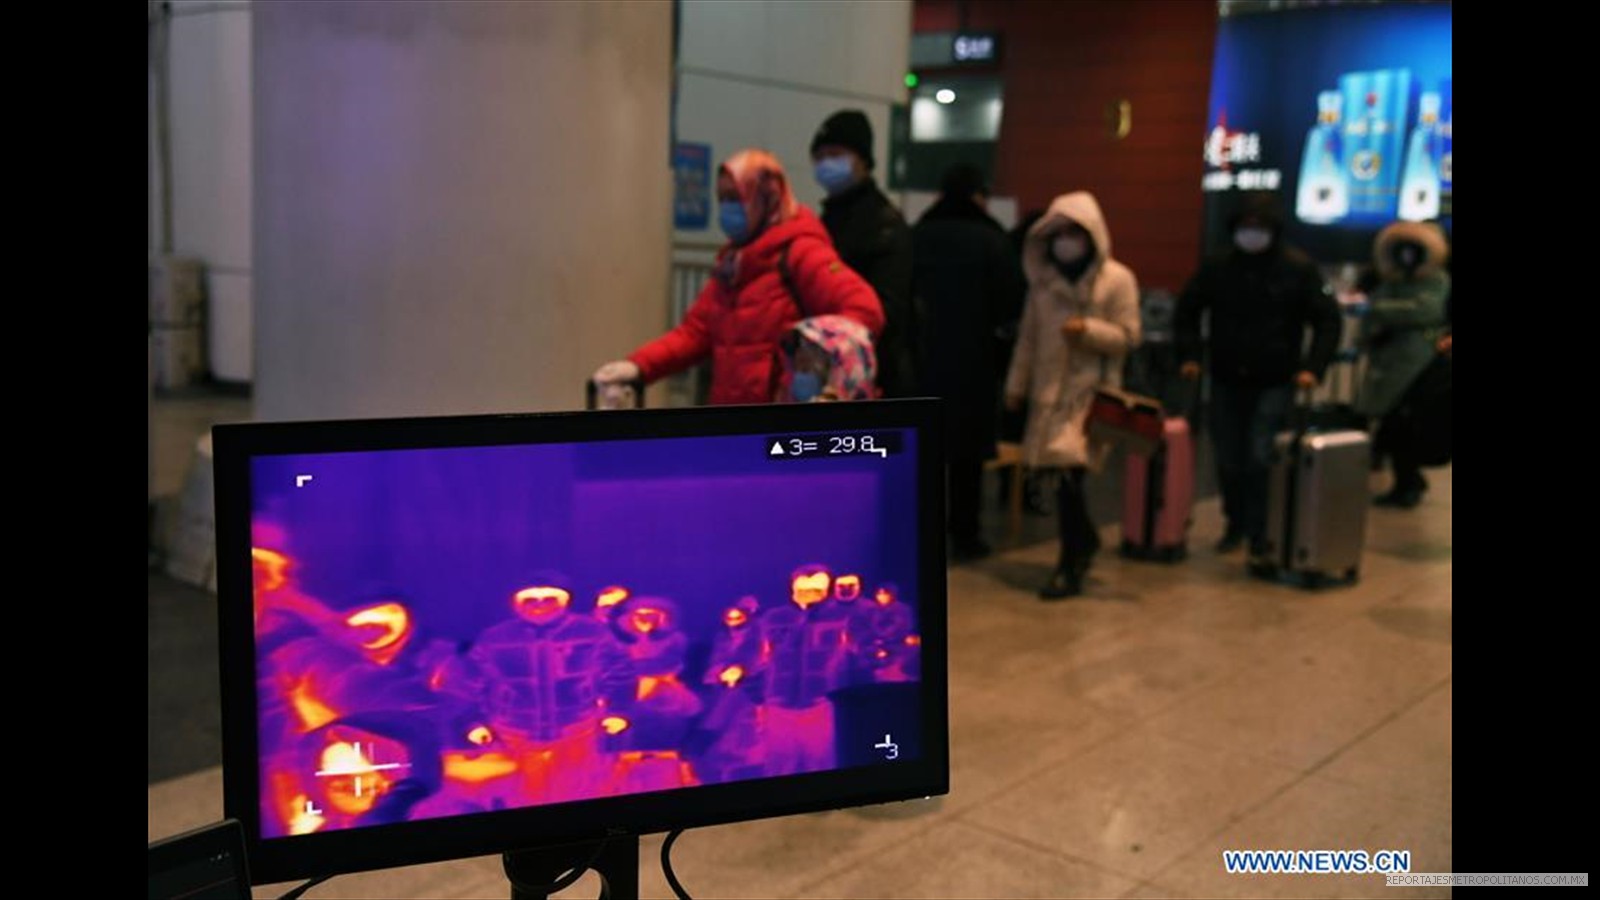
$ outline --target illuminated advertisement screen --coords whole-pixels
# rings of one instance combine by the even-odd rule
[[[1271,190],[1278,195],[1289,241],[1325,262],[1366,260],[1376,231],[1394,220],[1437,221],[1450,232],[1452,209],[1452,15],[1449,3],[1395,3],[1332,6],[1230,16],[1219,23],[1205,141],[1206,246],[1218,251],[1227,245],[1226,221],[1244,191]]]

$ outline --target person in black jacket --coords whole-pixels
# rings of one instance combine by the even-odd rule
[[[915,359],[921,393],[945,399],[945,441],[948,466],[949,502],[948,526],[953,560],[970,560],[988,555],[991,549],[980,537],[979,515],[983,462],[995,455],[999,403],[993,375],[997,364],[996,329],[1019,316],[1024,285],[1020,264],[1001,225],[985,211],[988,191],[981,172],[975,165],[953,165],[944,175],[940,197],[912,229],[917,307],[921,313]]]
[[[1202,344],[1200,330],[1201,314],[1209,312],[1209,369],[1212,381],[1211,428],[1227,527],[1216,551],[1227,554],[1249,539],[1253,556],[1265,552],[1268,477],[1273,441],[1286,426],[1296,389],[1309,390],[1320,381],[1338,346],[1341,324],[1338,306],[1314,262],[1281,240],[1281,221],[1271,194],[1250,194],[1229,222],[1234,246],[1225,253],[1204,263],[1182,292],[1175,315],[1176,344],[1183,377],[1196,380],[1201,374]],[[1311,331],[1310,350],[1304,350],[1307,328]]]
[[[885,398],[913,396],[917,383],[914,371],[913,352],[916,325],[911,290],[912,264],[911,233],[901,213],[892,205],[870,174],[874,166],[871,124],[860,110],[843,110],[829,117],[816,132],[810,146],[816,177],[828,194],[820,216],[843,262],[871,285],[882,302],[886,323],[875,347],[878,365],[878,384]]]

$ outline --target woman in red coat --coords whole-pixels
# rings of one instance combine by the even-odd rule
[[[604,364],[592,376],[599,385],[640,380],[649,383],[711,359],[711,373],[710,404],[770,403],[781,389],[780,340],[800,319],[834,313],[861,323],[876,339],[885,324],[882,306],[871,286],[842,263],[818,218],[795,200],[780,162],[762,150],[747,150],[734,154],[718,170],[719,223],[730,240],[718,253],[714,273],[678,327],[638,348],[625,359]]]

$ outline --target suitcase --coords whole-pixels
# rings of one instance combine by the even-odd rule
[[[1148,457],[1130,453],[1126,457],[1123,491],[1123,538],[1120,552],[1126,558],[1170,562],[1182,560],[1187,556],[1187,539],[1193,503],[1195,465],[1193,440],[1187,419],[1171,415],[1164,420],[1162,441]]]
[[[1266,555],[1251,559],[1250,568],[1253,574],[1296,582],[1309,588],[1334,583],[1352,583],[1357,579],[1365,538],[1371,441],[1365,430],[1316,427],[1315,420],[1334,418],[1303,407],[1298,411],[1298,426],[1277,436],[1274,462],[1270,472]]]

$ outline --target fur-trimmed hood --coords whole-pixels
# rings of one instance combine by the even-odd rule
[[[1387,280],[1402,278],[1406,274],[1393,262],[1391,250],[1394,244],[1404,241],[1412,241],[1423,247],[1425,252],[1424,260],[1412,277],[1423,278],[1431,276],[1442,271],[1449,253],[1448,242],[1442,230],[1435,223],[1398,221],[1384,228],[1378,235],[1374,243],[1373,262],[1381,277]]]

